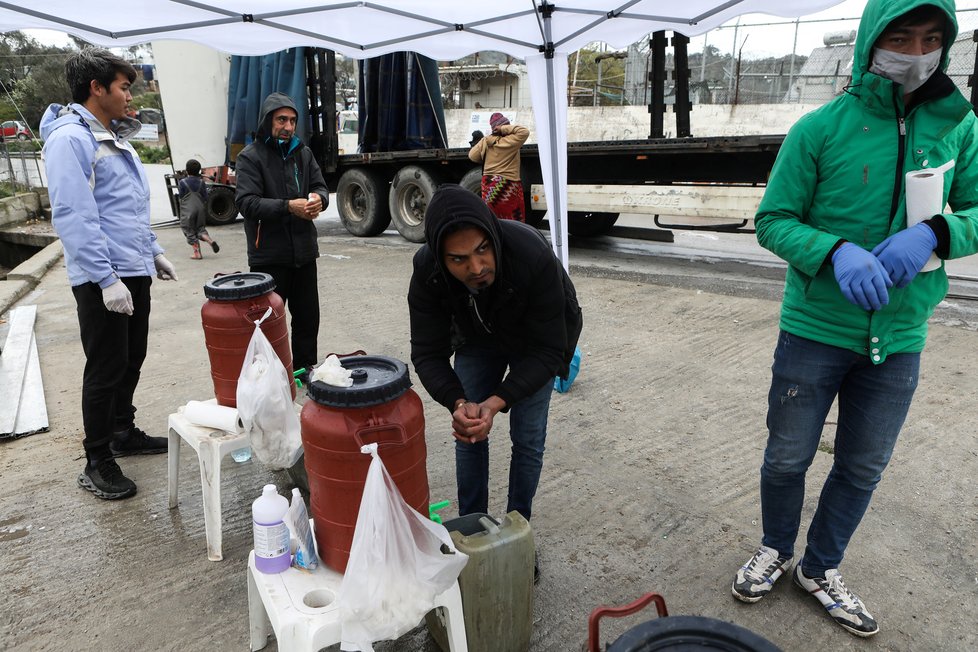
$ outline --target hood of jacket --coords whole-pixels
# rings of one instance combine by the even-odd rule
[[[448,226],[459,223],[470,224],[486,232],[492,241],[495,254],[497,279],[502,267],[502,240],[498,220],[485,203],[479,196],[457,184],[443,184],[437,189],[428,205],[425,215],[424,226],[426,242],[435,258],[435,268],[451,280],[455,278],[444,269],[442,257],[443,239]]]
[[[256,132],[256,141],[270,144],[274,144],[271,138],[272,129],[271,120],[271,115],[280,108],[289,108],[296,112],[298,117],[298,111],[292,98],[283,93],[277,92],[273,92],[266,97],[262,105],[259,117],[259,123]],[[286,151],[291,151],[297,147],[300,142],[297,136],[294,133],[289,143]]]
[[[944,44],[940,68],[941,72],[948,68],[950,46],[955,40],[958,30],[953,0],[869,0],[866,5],[859,24],[854,50],[854,56],[852,72],[852,86],[860,86],[863,75],[872,74],[868,72],[875,43],[888,24],[898,17],[923,5],[932,5],[942,10],[947,17],[943,39]]]
[[[69,124],[87,124],[92,133],[97,138],[110,136],[108,128],[100,123],[83,105],[73,103],[66,106],[60,104],[52,103],[44,112],[41,118],[39,129],[42,140],[47,140],[55,130]],[[111,128],[116,138],[126,141],[140,131],[141,125],[137,119],[127,117],[120,120],[114,121]]]

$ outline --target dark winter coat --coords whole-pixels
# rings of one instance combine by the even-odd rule
[[[329,192],[319,166],[315,160],[312,151],[294,135],[289,142],[280,145],[271,135],[270,117],[275,111],[283,107],[296,108],[290,97],[280,93],[272,93],[263,102],[255,140],[240,152],[236,160],[236,193],[235,202],[239,211],[244,217],[249,265],[286,265],[301,266],[316,260],[319,254],[316,228],[312,221],[293,216],[288,209],[288,199],[308,198],[309,192],[321,195],[323,208],[328,205]]]
[[[411,331],[411,357],[418,376],[431,397],[449,409],[466,394],[450,363],[453,350],[467,344],[487,344],[515,354],[519,359],[493,393],[504,400],[507,408],[536,391],[559,375],[566,375],[582,329],[583,319],[573,284],[545,239],[536,229],[519,222],[498,220],[477,196],[459,186],[446,185],[439,188],[429,205],[424,222],[427,243],[416,254],[408,296]],[[459,221],[474,225],[486,232],[492,240],[496,258],[496,275],[492,285],[485,289],[487,310],[480,321],[472,307],[472,293],[444,268],[440,253],[446,226]],[[483,325],[490,324],[491,334]]]

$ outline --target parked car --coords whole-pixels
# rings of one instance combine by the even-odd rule
[[[30,129],[24,122],[16,120],[9,120],[0,124],[0,135],[5,139],[15,138],[21,140],[27,140],[34,137]]]

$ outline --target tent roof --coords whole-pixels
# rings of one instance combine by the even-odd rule
[[[372,0],[368,2],[337,0],[227,0],[204,2],[193,0],[141,0],[124,4],[114,0],[33,0],[29,1],[0,1],[0,32],[32,28],[61,30],[102,46],[126,46],[157,39],[179,39],[195,41],[231,54],[264,54],[295,46],[325,47],[359,59],[401,50],[415,51],[440,60],[450,60],[482,50],[497,50],[521,58],[541,52],[546,41],[537,8],[543,0],[448,1],[444,0]],[[555,0],[553,7],[551,40],[556,52],[572,52],[595,40],[623,48],[654,30],[674,30],[693,37],[742,14],[756,12],[788,17],[808,14],[835,4],[840,0]]]
[[[588,43],[600,41],[623,48],[656,30],[673,30],[690,36],[702,33],[741,14],[756,12],[788,17],[808,14],[836,4],[841,0],[556,0],[552,4],[542,0],[376,0],[365,1],[325,0],[143,0],[126,3],[113,0],[36,0],[11,2],[0,0],[0,31],[34,28],[62,30],[105,47],[127,46],[152,40],[175,39],[191,40],[228,53],[246,55],[264,54],[297,46],[325,47],[354,58],[367,58],[395,51],[413,51],[437,60],[452,60],[481,50],[497,50],[526,60],[530,77],[542,173],[547,194],[554,250],[564,267],[568,267],[566,232],[566,104],[567,56]]]

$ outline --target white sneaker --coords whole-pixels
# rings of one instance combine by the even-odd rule
[[[845,586],[838,569],[828,569],[823,577],[808,578],[802,571],[800,563],[796,568],[794,575],[794,583],[817,598],[836,622],[852,634],[862,637],[874,636],[879,630],[878,624],[859,598]]]
[[[747,563],[738,570],[732,584],[731,590],[734,597],[744,602],[753,603],[758,601],[766,595],[772,589],[774,584],[787,569],[791,559],[780,555],[777,551],[772,548],[762,545]]]

